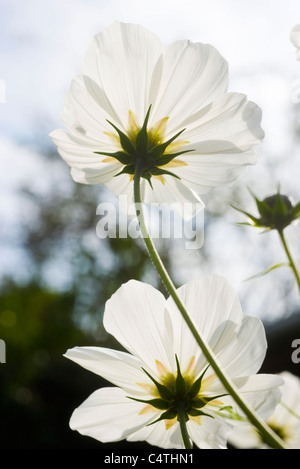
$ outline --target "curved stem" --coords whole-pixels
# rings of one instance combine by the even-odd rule
[[[192,321],[185,307],[178,296],[177,291],[162,262],[149,234],[145,221],[140,190],[140,169],[137,164],[134,179],[134,198],[137,216],[141,232],[150,257],[160,277],[168,292],[172,298],[208,362],[227,391],[232,396],[236,403],[245,414],[250,422],[254,425],[263,438],[272,448],[279,449],[285,449],[284,443],[264,421],[249,405],[245,400],[229,377],[225,374],[209,346],[200,335]]]
[[[295,263],[292,257],[291,253],[287,244],[285,236],[283,232],[283,230],[278,230],[278,233],[282,243],[284,249],[288,258],[291,269],[292,269],[295,276],[299,291],[300,293],[300,276]]]
[[[193,449],[193,446],[188,433],[186,423],[186,417],[184,409],[184,402],[183,405],[178,404],[177,407],[178,416],[177,416],[179,423],[182,437],[185,448],[186,449]]]

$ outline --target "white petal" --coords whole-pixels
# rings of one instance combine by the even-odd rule
[[[71,175],[75,182],[86,184],[101,184],[103,183],[107,185],[113,180],[115,175],[121,170],[122,166],[117,163],[117,164],[98,163],[95,168],[78,169],[74,167],[71,168]]]
[[[132,206],[130,205],[134,203],[133,194],[133,182],[130,177],[129,174],[122,174],[110,179],[106,184],[109,189],[113,192],[115,196],[124,195],[128,196],[127,197],[128,210],[134,211],[134,207],[130,207]]]
[[[281,386],[283,382],[281,378],[277,375],[258,374],[245,377],[234,378],[233,382],[249,405],[266,421],[272,414],[276,406],[280,400],[281,392],[280,386]],[[233,405],[236,409],[236,404],[230,396],[222,397],[222,402],[226,405]],[[213,386],[209,387],[211,392],[224,392],[224,389],[221,385],[217,386],[217,379]],[[243,422],[236,420],[229,421],[234,425],[243,425]],[[245,414],[239,409],[240,416]]]
[[[99,142],[103,142],[106,147],[106,151],[110,151],[109,148],[112,142],[109,137],[105,132],[112,132],[113,128],[108,124],[107,120],[110,117],[107,113],[93,98],[87,90],[82,76],[77,76],[72,81],[69,92],[65,95],[63,111],[61,115],[62,120],[68,129],[73,131],[73,133],[79,132],[94,139]]]
[[[83,73],[86,85],[88,90],[102,107],[106,103],[106,108],[110,108],[110,113],[115,119],[117,124],[121,125],[125,131],[127,126],[129,109],[137,115],[142,124],[149,106],[148,96],[153,70],[161,53],[162,47],[157,37],[141,26],[116,22],[95,36],[87,51],[84,62]],[[103,97],[103,92],[106,97],[106,102]]]
[[[202,336],[210,345],[214,350],[219,351],[235,338],[236,330],[239,325],[242,321],[243,315],[239,301],[235,291],[229,284],[225,278],[217,275],[209,275],[189,282],[178,289],[178,293],[192,320]],[[169,310],[174,332],[174,347],[184,370],[193,355],[198,360],[198,372],[200,372],[207,361],[199,351],[199,347],[196,342],[177,309],[171,297],[167,301],[167,309]]]
[[[181,123],[189,116],[213,101],[227,91],[228,81],[228,68],[227,63],[214,47],[210,45],[198,43],[192,43],[189,41],[177,41],[166,48],[163,54],[162,61],[162,68],[159,72],[161,84],[159,90],[155,103],[153,103],[153,114],[152,119],[157,122],[160,119],[169,116],[168,130],[171,134],[176,128],[180,130],[185,126]]]
[[[191,419],[187,423],[187,427],[190,438],[193,440],[199,449],[226,449],[227,445],[226,438],[231,429],[230,425],[226,422],[221,420],[202,416],[200,425]]]
[[[256,373],[259,371],[265,357],[267,346],[264,327],[260,319],[256,317],[244,316],[241,326],[236,332],[236,334],[231,341],[215,349],[215,352],[218,356],[219,361],[231,377],[245,376]]]
[[[161,448],[172,449],[184,449],[184,445],[182,439],[179,424],[175,423],[172,427],[166,430],[165,421],[161,421],[148,427],[144,427],[135,433],[131,434],[127,439],[129,441],[136,441],[145,440],[150,444],[157,447]]]
[[[300,421],[293,413],[293,411],[296,415],[300,415],[300,402],[299,398],[300,392],[300,378],[294,375],[287,371],[282,372],[278,374],[284,381],[282,388],[282,396],[281,400],[282,404],[278,405],[275,412],[273,416],[276,420],[276,423],[280,425],[288,424],[289,425],[293,425],[297,424],[300,430]],[[288,410],[290,408],[292,412]]]
[[[290,39],[294,46],[298,48],[300,48],[300,24],[294,26],[290,33]]]
[[[188,219],[194,216],[195,214],[204,209],[204,204],[197,194],[176,178],[170,175],[163,176],[164,182],[154,177],[151,179],[153,190],[147,182],[144,198],[145,203],[149,203],[168,204],[180,214],[184,219]]]
[[[120,287],[117,291],[107,302],[105,306],[104,319],[104,327],[110,333],[129,351],[145,364],[151,370],[153,374],[157,374],[156,360],[162,362],[165,366],[170,367],[170,363],[174,363],[175,358],[171,344],[171,338],[165,326],[164,310],[165,306],[165,298],[160,292],[149,285],[138,281],[131,280]]]
[[[229,93],[220,98],[215,102],[188,119],[184,124],[187,128],[184,138],[190,143],[183,148],[194,151],[179,156],[187,165],[174,168],[174,173],[180,177],[183,182],[198,193],[205,193],[213,187],[232,183],[246,171],[246,166],[257,162],[257,155],[253,148],[265,137],[261,127],[261,110],[257,105],[247,100],[246,96],[238,93]]]
[[[137,384],[139,383],[151,382],[145,373],[141,370],[141,363],[133,356],[127,353],[110,349],[97,347],[76,347],[67,351],[64,356],[90,371],[99,375],[130,393],[146,395],[145,390]],[[143,397],[145,400],[147,397]]]
[[[141,196],[143,203],[150,204],[166,204],[170,206],[180,214],[183,219],[189,219],[204,208],[204,204],[195,192],[190,189],[180,181],[172,176],[168,175],[164,177],[164,184],[160,179],[153,177],[151,178],[152,188],[146,179],[142,178],[141,183]],[[133,193],[133,183],[128,174],[122,174],[109,180],[106,184],[109,189],[117,196],[123,195],[127,195],[127,207],[130,215],[135,215],[135,209]]]
[[[264,446],[263,442],[259,436],[254,426],[249,425],[234,427],[233,431],[229,434],[228,439],[231,445],[232,445],[236,448],[241,449],[258,449]]]
[[[222,152],[231,152],[231,150],[237,150],[244,151],[261,142],[264,136],[261,126],[262,111],[255,103],[248,101],[246,95],[239,93],[227,93],[195,114],[190,114],[183,124],[187,129],[183,134],[184,139],[189,141],[188,149],[194,149],[194,153],[190,153],[188,157],[192,157],[195,154],[212,154]]]
[[[127,398],[125,392],[118,388],[103,388],[96,391],[87,398],[73,413],[70,420],[70,425],[71,429],[76,430],[80,433],[94,438],[102,442],[118,441],[124,439],[130,434],[135,432],[154,419],[155,414],[150,413],[139,414],[145,405]]]
[[[111,163],[103,163],[104,156],[96,154],[95,151],[101,151],[100,145],[90,138],[85,137],[72,134],[63,130],[57,130],[49,134],[58,148],[59,153],[61,156],[71,168],[71,172],[73,179],[77,182],[90,184],[107,183],[120,171],[123,166],[116,160]],[[106,151],[110,149],[107,147]]]
[[[257,163],[257,155],[253,150],[246,152],[242,152],[231,154],[217,154],[198,156],[194,155],[194,159],[189,160],[185,157],[186,166],[179,168],[175,168],[173,172],[180,177],[182,183],[194,191],[199,194],[205,194],[215,187],[233,184],[237,179],[246,174],[248,165]]]

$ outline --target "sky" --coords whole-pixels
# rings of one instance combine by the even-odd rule
[[[151,30],[166,44],[181,39],[213,44],[229,63],[230,77],[230,90],[244,93],[261,107],[263,112],[263,125],[266,135],[259,149],[260,161],[239,186],[247,198],[246,184],[253,184],[258,193],[275,192],[279,181],[283,191],[287,191],[295,199],[300,199],[299,175],[300,171],[300,142],[295,136],[294,128],[300,125],[297,89],[300,88],[300,62],[296,62],[296,52],[289,39],[290,30],[300,21],[300,0],[209,0],[139,0],[0,0],[0,153],[2,170],[0,174],[0,195],[1,237],[7,239],[8,234],[19,237],[21,228],[20,219],[25,217],[29,223],[33,208],[26,202],[18,198],[17,189],[28,181],[38,194],[48,189],[54,182],[47,182],[45,162],[39,157],[42,149],[55,149],[48,135],[54,129],[62,126],[59,115],[62,109],[63,98],[74,75],[80,74],[84,53],[93,35],[116,20],[126,22],[138,23]],[[215,230],[205,242],[217,245],[215,266],[219,273],[226,274],[235,286],[239,286],[241,277],[251,273],[246,264],[243,268],[228,269],[229,254],[222,251],[219,233]],[[26,267],[26,259],[15,243],[13,247],[2,241],[0,248],[1,261],[0,274],[14,269],[16,262]],[[299,232],[293,231],[290,235],[291,242],[295,244],[295,254],[300,260]],[[55,183],[70,184],[64,175],[55,175]],[[221,192],[216,190],[210,199],[217,200]],[[243,250],[238,254],[246,257]],[[278,249],[275,241],[274,253]]]

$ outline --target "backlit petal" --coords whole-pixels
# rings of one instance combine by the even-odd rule
[[[170,363],[175,362],[175,357],[172,352],[170,332],[166,329],[164,316],[165,300],[164,296],[157,290],[147,284],[132,280],[120,287],[117,291],[106,303],[104,315],[104,327],[110,333],[130,352],[140,360],[157,376],[156,360],[162,362],[166,367],[170,368]]]
[[[117,441],[124,439],[144,426],[154,419],[155,415],[150,413],[139,414],[144,404],[128,399],[125,392],[118,388],[103,388],[96,391],[87,398],[73,413],[70,420],[70,425],[71,429],[76,430],[80,433],[94,438],[102,442]]]
[[[67,351],[64,356],[90,371],[99,375],[109,381],[113,384],[120,387],[128,392],[136,394],[147,394],[144,389],[137,384],[140,382],[151,382],[142,370],[140,361],[135,357],[127,353],[100,347],[76,347]]]

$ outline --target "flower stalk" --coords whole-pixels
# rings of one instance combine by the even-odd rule
[[[300,294],[300,276],[295,263],[292,256],[285,237],[284,232],[283,230],[278,230],[278,233],[282,244],[286,254],[289,261],[289,264],[293,272],[298,286],[299,292]]]
[[[250,422],[254,425],[264,440],[271,447],[275,449],[285,449],[285,444],[276,434],[253,409],[251,409],[230,378],[225,374],[209,346],[203,339],[196,328],[178,294],[175,286],[168,273],[150,236],[145,220],[141,196],[140,185],[142,166],[136,163],[134,178],[134,201],[136,209],[136,213],[141,233],[150,257],[167,291],[172,298],[182,316],[200,348],[202,352],[226,390],[232,397],[240,408],[245,414]],[[187,444],[186,427],[183,417],[179,417],[180,428],[185,445]]]
[[[186,424],[186,413],[184,407],[184,401],[181,406],[178,402],[177,409],[178,414],[177,418],[179,422],[182,438],[184,443],[185,449],[193,449],[193,446],[189,437]]]

